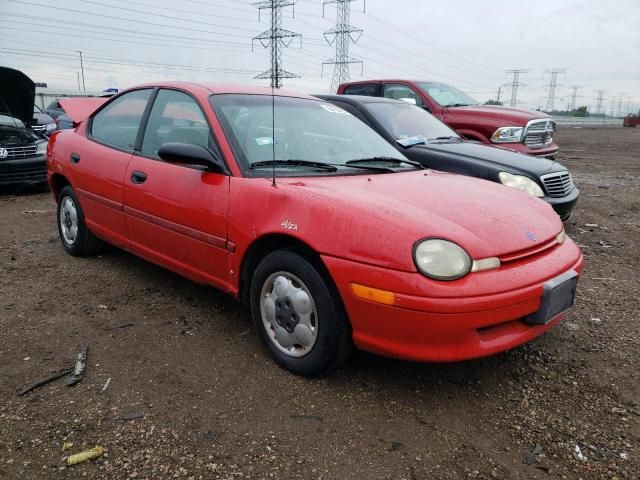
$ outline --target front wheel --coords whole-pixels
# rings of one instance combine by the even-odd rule
[[[71,186],[66,186],[59,192],[57,210],[59,236],[66,251],[74,256],[84,256],[96,253],[103,247],[103,242],[92,234],[86,225],[84,215],[79,203],[76,195]]]
[[[261,339],[279,365],[297,374],[309,376],[318,374],[336,367],[345,360],[351,349],[351,342],[349,325],[336,289],[318,270],[310,261],[294,252],[287,250],[278,250],[265,257],[256,269],[251,284],[251,311],[254,324]]]

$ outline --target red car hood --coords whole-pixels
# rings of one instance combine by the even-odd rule
[[[89,97],[85,98],[62,98],[58,100],[58,102],[65,112],[66,115],[69,116],[74,123],[80,123],[90,115],[98,108],[106,102],[110,98],[94,97]]]
[[[546,113],[542,112],[503,106],[477,105],[462,107],[452,107],[446,108],[446,115],[454,116],[459,115],[485,117],[495,118],[503,126],[524,126],[528,122],[535,119],[550,118]],[[505,120],[510,122],[510,125],[506,125]]]
[[[322,252],[405,270],[415,270],[410,253],[416,241],[428,237],[438,237],[452,240],[465,248],[474,259],[498,256],[534,247],[554,238],[563,228],[558,216],[548,204],[525,193],[491,182],[453,174],[433,171],[418,171],[405,173],[278,180],[280,193],[292,197],[288,200],[298,204],[299,213],[306,205],[306,218],[301,226],[309,238],[315,237],[325,239],[313,246]]]

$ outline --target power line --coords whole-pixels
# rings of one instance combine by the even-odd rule
[[[509,103],[511,107],[516,107],[517,101],[518,89],[527,85],[520,81],[521,76],[524,76],[529,71],[525,69],[517,69],[515,70],[508,70],[505,72],[509,75],[512,75],[512,81],[505,85],[509,85],[511,88],[511,98]]]
[[[271,26],[270,29],[265,31],[252,39],[252,46],[255,41],[259,41],[264,48],[270,48],[271,54],[271,67],[267,70],[253,78],[260,79],[270,79],[271,84],[271,88],[280,88],[282,85],[281,79],[286,78],[296,78],[296,75],[283,69],[282,66],[282,56],[281,47],[287,48],[295,38],[300,38],[300,44],[302,47],[302,35],[282,28],[282,9],[290,6],[294,6],[296,0],[266,0],[254,4],[259,8],[259,13],[264,9],[270,9]]]
[[[544,71],[547,73],[550,73],[550,81],[548,86],[548,94],[546,108],[546,112],[549,113],[554,110],[554,104],[556,96],[555,94],[557,86],[558,86],[557,81],[558,75],[565,72],[569,68],[556,68]]]
[[[323,17],[325,5],[335,3],[337,8],[336,19],[336,26],[324,32],[324,36],[328,44],[332,46],[335,44],[335,56],[323,62],[322,66],[334,64],[334,71],[330,87],[330,92],[336,92],[340,84],[349,81],[350,77],[350,64],[354,64],[359,63],[362,67],[363,61],[349,55],[349,48],[351,43],[356,44],[362,35],[363,30],[350,25],[350,20],[351,2],[356,0],[325,0],[323,3]]]

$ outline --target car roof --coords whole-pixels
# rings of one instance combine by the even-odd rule
[[[159,82],[137,85],[132,88],[154,87],[163,88],[174,88],[188,90],[192,90],[195,88],[201,88],[207,90],[212,94],[241,94],[264,95],[272,95],[272,89],[270,87],[236,84],[229,84],[209,82],[185,82],[170,81],[166,82]],[[294,97],[312,99],[316,100],[318,99],[309,95],[287,90],[275,89],[273,92],[278,96]]]
[[[328,101],[338,101],[353,105],[365,104],[382,103],[410,105],[409,103],[399,100],[382,97],[378,97],[359,95],[325,95],[321,94],[319,95],[314,95],[318,98]]]

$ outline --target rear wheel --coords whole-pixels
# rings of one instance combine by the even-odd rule
[[[66,251],[74,256],[87,256],[98,252],[103,247],[104,243],[90,232],[86,225],[83,212],[72,188],[67,185],[60,192],[58,196],[58,201],[57,212],[59,236]]]
[[[310,261],[293,251],[279,250],[267,255],[258,266],[253,277],[251,285],[251,309],[253,321],[261,339],[279,365],[297,374],[311,376],[334,368],[346,359],[351,349],[351,342],[349,325],[337,292]]]

